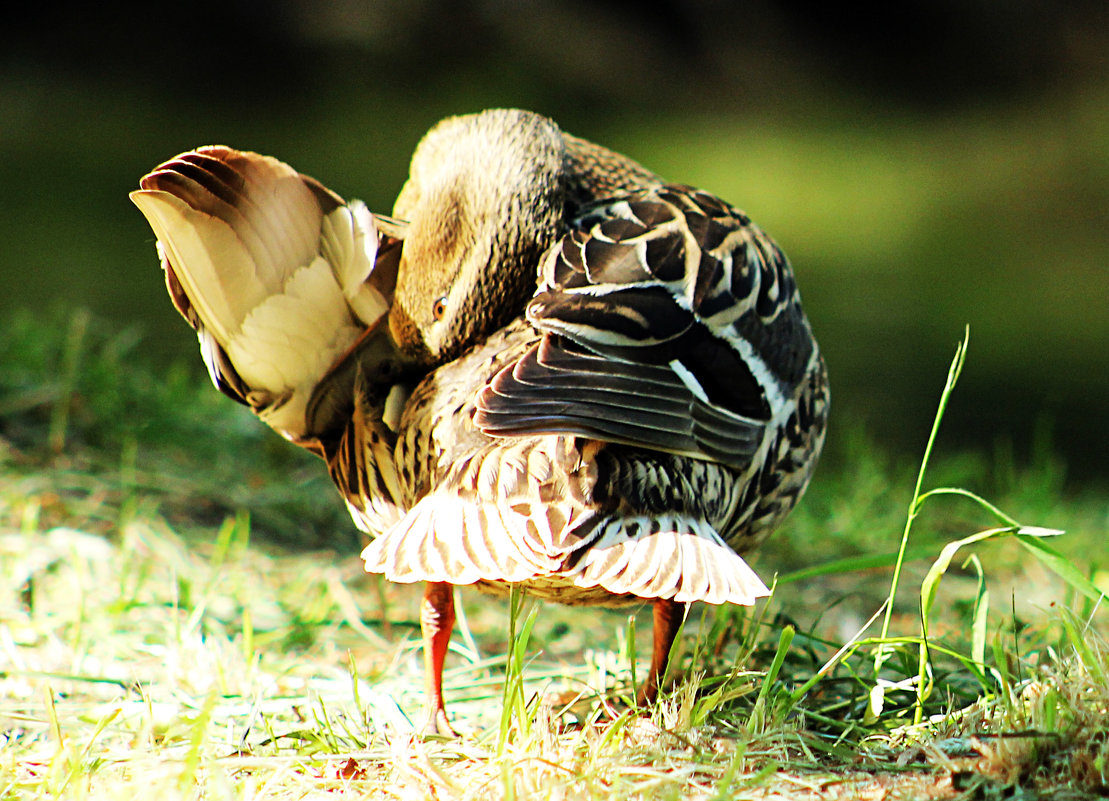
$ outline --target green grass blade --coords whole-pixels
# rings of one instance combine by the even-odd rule
[[[60,371],[61,379],[61,386],[51,414],[48,438],[50,449],[57,454],[63,452],[66,447],[70,412],[77,385],[77,377],[91,316],[86,309],[76,309],[71,317]]]
[[[921,597],[921,604],[922,622],[927,626],[941,578],[945,574],[958,551],[966,546],[1016,533],[1011,527],[983,530],[967,537],[946,544],[922,581],[920,593]]]
[[[1019,527],[1020,523],[1008,515],[993,504],[976,494],[963,488],[949,487],[933,488],[921,496],[917,505],[922,505],[924,501],[933,496],[948,495],[953,495],[965,497],[971,499],[987,511],[1003,526],[1012,527]]]
[[[513,659],[513,645],[516,641],[516,631],[519,614],[522,603],[522,593],[517,585],[511,585],[508,601],[509,613],[509,628],[508,635],[509,649],[506,654],[505,675],[502,693],[502,701],[499,732],[497,750],[498,756],[502,756],[509,739],[511,724],[511,716],[514,706],[511,702],[517,674],[516,665]]]
[[[919,513],[923,483],[939,428],[949,400],[962,369],[969,342],[969,327],[967,325],[962,342],[957,346],[940,399],[927,442],[908,511],[895,565],[881,631],[881,638],[885,639],[888,635],[903,563],[913,522]],[[887,657],[887,651],[880,646],[875,653],[874,674],[876,680]]]
[[[922,721],[924,704],[930,694],[932,683],[929,672],[928,643],[928,634],[930,627],[930,617],[940,582],[958,551],[965,546],[1016,533],[1012,526],[985,530],[945,545],[940,554],[927,573],[922,583],[920,593],[921,643],[919,647],[916,708],[914,712],[914,723]]]
[[[506,657],[504,688],[502,698],[503,703],[498,744],[498,755],[502,756],[511,736],[513,715],[521,732],[526,736],[530,733],[532,717],[528,710],[523,685],[527,650],[532,630],[538,617],[539,607],[533,604],[528,615],[517,630],[517,625],[525,596],[514,584],[510,593],[510,613],[509,648]]]
[[[1098,602],[1105,597],[1104,593],[1078,569],[1072,561],[1042,541],[1044,536],[1056,536],[1062,532],[1049,529],[1038,529],[1027,527],[1018,530],[1015,535],[1017,540],[1049,569],[1061,578],[1075,590],[1094,602]]]
[[[989,594],[986,586],[984,570],[980,561],[977,556],[972,554],[963,565],[972,564],[976,572],[977,582],[973,613],[972,634],[972,645],[971,656],[976,663],[985,666],[985,650],[988,634],[987,628],[989,607]]]
[[[1078,622],[1072,612],[1064,609],[1061,618],[1069,641],[1084,668],[1101,684],[1106,684],[1106,672],[1101,660],[1088,641],[1084,630],[1080,630]]]
[[[626,630],[626,658],[629,665],[632,687],[632,691],[633,697],[638,686],[637,675],[637,668],[636,619],[634,615],[629,615]]]
[[[765,677],[753,710],[749,719],[747,727],[749,733],[761,732],[770,718],[767,706],[771,691],[776,681],[795,635],[795,630],[793,626],[787,625],[781,631],[777,648],[771,664]]]

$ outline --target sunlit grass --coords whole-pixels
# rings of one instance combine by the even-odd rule
[[[804,504],[757,559],[763,576],[779,575],[771,599],[755,608],[692,607],[660,702],[647,712],[626,706],[649,655],[650,611],[573,610],[526,600],[505,604],[462,589],[460,625],[444,677],[458,741],[422,741],[412,735],[422,704],[417,588],[385,584],[361,571],[356,542],[321,465],[301,458],[211,389],[134,359],[134,339],[91,318],[74,322],[17,320],[4,328],[0,407],[0,798],[307,798],[348,794],[387,798],[648,798],[817,797],[830,786],[854,793],[951,796],[968,790],[1106,792],[1109,750],[1102,726],[1109,699],[1109,667],[1103,609],[1091,582],[1102,587],[1109,500],[1066,495],[1048,448],[1034,464],[1019,467],[1003,452],[987,457],[954,453],[940,426],[923,467],[895,458],[860,433],[829,454]],[[1067,530],[1046,550],[1038,526]],[[943,397],[958,398],[954,369]]]

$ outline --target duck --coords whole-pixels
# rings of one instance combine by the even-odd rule
[[[512,108],[446,118],[422,137],[390,216],[372,214],[273,158],[227,148],[203,148],[178,156],[144,177],[132,198],[153,226],[170,299],[196,332],[212,382],[286,438],[322,457],[356,525],[372,538],[362,554],[366,570],[396,582],[424,584],[420,609],[425,675],[425,734],[453,735],[442,689],[442,673],[454,619],[454,586],[503,595],[515,587],[541,599],[574,605],[652,604],[654,653],[635,702],[654,701],[689,603],[752,605],[769,590],[744,559],[778,526],[805,491],[824,441],[829,398],[826,369],[784,253],[744,213],[706,191],[667,182],[626,156],[564,132],[548,117]]]
[[[574,605],[652,604],[654,653],[636,703],[654,701],[686,608],[692,602],[752,605],[769,590],[744,559],[782,522],[804,492],[824,442],[829,396],[825,363],[803,310],[791,265],[779,247],[741,211],[706,191],[665,181],[625,156],[565,133],[551,120],[530,111],[500,109],[446,119],[419,143],[391,216],[408,222],[386,331],[401,360],[423,376],[407,395],[395,432],[394,475],[404,517],[375,535],[363,552],[366,570],[396,582],[425,583],[421,612],[425,657],[426,733],[452,734],[442,692],[442,672],[454,618],[454,585],[503,595],[515,587],[541,599]],[[353,488],[349,475],[381,468],[347,460],[336,481]],[[347,497],[353,510],[373,499]]]

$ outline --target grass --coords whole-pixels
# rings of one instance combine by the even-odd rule
[[[1046,446],[1030,464],[1016,465],[1003,447],[991,455],[952,453],[936,427],[921,465],[890,455],[857,430],[833,440],[810,495],[756,562],[764,576],[778,575],[772,599],[753,609],[692,607],[659,705],[642,713],[625,706],[649,656],[650,611],[567,610],[514,597],[509,605],[461,590],[461,620],[444,680],[459,740],[422,740],[411,735],[422,702],[417,588],[385,584],[361,571],[353,530],[319,464],[294,451],[216,393],[190,368],[144,366],[136,337],[79,314],[8,321],[0,335],[0,798],[311,798],[340,795],[392,798],[560,798],[1072,797],[1109,792],[1109,650],[1099,588],[1108,582],[1101,559],[1109,512],[1105,495],[1071,489]],[[958,349],[940,404],[955,403],[966,343]]]

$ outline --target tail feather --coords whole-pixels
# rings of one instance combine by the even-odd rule
[[[481,580],[515,582],[539,575],[549,575],[557,570],[558,563],[542,554],[531,552],[516,537],[508,536],[496,511],[446,494],[432,494],[419,501],[396,526],[372,540],[362,553],[367,572],[383,573],[390,581],[405,583],[420,581],[443,581],[455,584],[471,584]]]
[[[192,207],[185,201],[165,191],[145,190],[131,193],[131,198],[147,218],[160,244],[163,255],[170,263],[185,293],[205,327],[224,345],[230,342],[248,311],[268,294],[267,288],[257,279],[254,260],[235,230],[222,221]]]
[[[390,580],[400,582],[431,581],[468,584],[480,581],[525,582],[533,579],[558,581],[585,589],[601,587],[613,594],[672,599],[684,603],[696,601],[750,605],[770,592],[744,559],[728,547],[709,524],[682,516],[659,519],[612,517],[594,528],[594,540],[577,551],[559,558],[535,549],[524,524],[527,517],[495,505],[434,492],[417,503],[400,522],[375,539],[361,552],[368,572],[382,573]]]
[[[587,587],[601,586],[615,594],[630,594],[648,598],[667,598],[680,602],[701,601],[714,604],[727,603],[751,605],[759,598],[769,595],[769,590],[742,558],[726,545],[713,528],[706,523],[682,517],[655,521],[614,518],[605,526],[599,539],[588,548],[570,573],[576,586]]]

